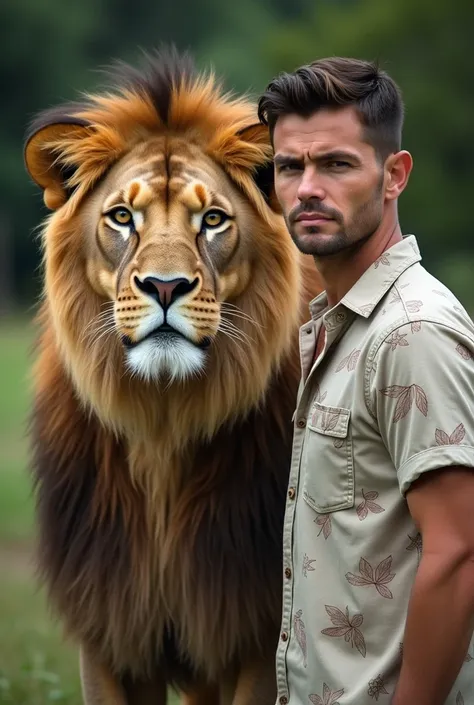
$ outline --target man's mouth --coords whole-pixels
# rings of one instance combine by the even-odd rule
[[[328,221],[333,219],[322,214],[311,212],[308,213],[303,213],[299,215],[296,219],[297,222],[323,222]]]

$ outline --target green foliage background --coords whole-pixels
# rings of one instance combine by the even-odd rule
[[[474,186],[474,90],[474,63],[470,54],[474,21],[473,0],[451,0],[448,4],[424,0],[241,0],[237,4],[215,0],[161,2],[113,0],[40,0],[3,0],[0,9],[2,60],[0,64],[0,82],[4,87],[4,99],[0,116],[0,232],[7,228],[12,240],[15,297],[28,304],[37,296],[39,277],[39,247],[31,232],[45,213],[38,190],[28,181],[22,162],[22,142],[26,126],[35,112],[97,86],[102,78],[97,70],[117,58],[138,62],[141,49],[149,50],[165,41],[193,51],[200,66],[212,63],[229,88],[258,94],[274,74],[322,56],[341,54],[378,60],[402,86],[406,105],[405,147],[414,153],[415,165],[409,187],[401,199],[400,210],[404,231],[417,233],[426,263],[470,306],[474,305],[471,283],[472,262],[470,197]]]
[[[23,166],[23,137],[29,121],[37,111],[72,98],[101,84],[103,78],[97,70],[117,58],[136,63],[142,50],[151,50],[162,42],[173,42],[181,49],[191,49],[202,68],[212,64],[228,88],[259,94],[275,74],[323,56],[344,55],[377,60],[399,82],[405,98],[406,114],[404,145],[414,156],[415,167],[408,188],[399,202],[403,231],[416,233],[427,266],[456,292],[470,312],[474,312],[474,250],[472,246],[471,201],[474,190],[474,63],[471,54],[474,0],[310,0],[159,0],[133,0],[0,0],[0,84],[2,88],[0,128],[0,701],[17,705],[41,705],[55,701],[68,705],[80,702],[76,650],[62,641],[61,632],[46,610],[44,596],[33,578],[31,549],[34,532],[30,478],[27,471],[25,425],[30,399],[28,378],[31,361],[28,352],[32,342],[30,319],[39,294],[41,275],[39,238],[35,230],[46,212],[38,189],[30,183]]]

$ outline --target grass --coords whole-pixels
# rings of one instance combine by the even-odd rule
[[[27,470],[27,446],[25,438],[27,410],[30,395],[28,376],[32,338],[31,326],[28,319],[0,320],[0,446],[1,450],[0,463],[0,542],[21,542],[31,538],[33,518],[31,492]]]
[[[0,701],[17,705],[44,705],[48,703],[61,703],[65,705],[78,705],[80,701],[80,687],[78,674],[76,649],[62,640],[59,626],[49,618],[43,594],[37,590],[29,571],[24,566],[19,570],[13,570],[1,584],[0,598]]]
[[[49,617],[43,593],[35,582],[31,561],[31,546],[33,534],[33,501],[27,465],[26,421],[30,396],[29,371],[32,330],[28,319],[0,320],[0,577],[0,702],[18,705],[42,705],[53,702],[74,705],[80,702],[80,690],[78,677],[76,648],[62,641],[60,627]]]
[[[19,318],[14,320],[0,320],[0,702],[12,705],[49,705],[53,703],[64,705],[80,705],[81,701],[77,649],[63,640],[60,626],[49,615],[44,594],[35,581],[31,558],[32,539],[34,534],[33,501],[27,466],[28,457],[25,430],[30,396],[28,379],[30,362],[29,351],[32,341],[32,330],[28,320]],[[172,697],[170,705],[177,705],[177,701]]]
[[[27,466],[26,420],[30,395],[29,371],[32,330],[28,319],[0,320],[0,577],[0,703],[10,703],[14,705],[45,705],[50,702],[71,705],[81,703],[76,649],[62,640],[60,626],[49,617],[43,591],[37,588],[31,562],[31,547],[33,535],[33,500]]]

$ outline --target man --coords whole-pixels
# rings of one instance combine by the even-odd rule
[[[295,414],[294,443],[285,522],[282,632],[276,658],[279,704],[364,705],[377,701],[400,705],[474,704],[474,652],[470,645],[474,624],[474,324],[451,292],[424,269],[414,234],[403,238],[397,212],[397,200],[406,187],[412,167],[412,156],[400,147],[404,105],[395,81],[371,63],[343,58],[321,60],[272,80],[259,103],[260,121],[269,125],[274,151],[276,193],[293,240],[302,252],[312,255],[325,284],[325,292],[310,304],[311,320],[300,331],[302,375]]]

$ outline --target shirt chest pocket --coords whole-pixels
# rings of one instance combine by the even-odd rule
[[[328,406],[315,402],[311,409],[306,430],[302,460],[303,480],[303,498],[317,513],[327,513],[350,508],[354,505],[354,473],[351,430],[349,409]]]

